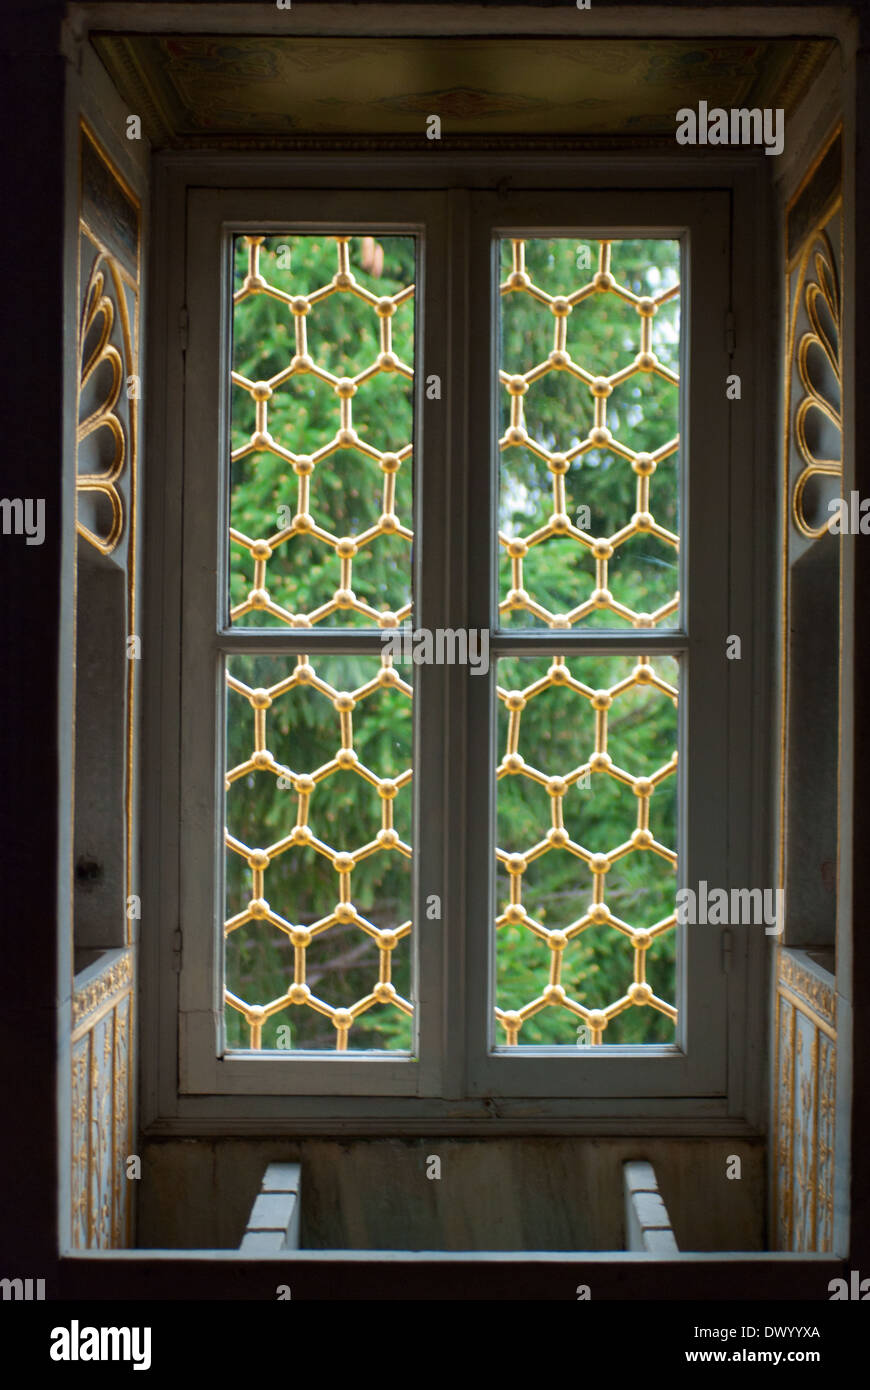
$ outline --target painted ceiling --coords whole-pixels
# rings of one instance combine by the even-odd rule
[[[428,114],[440,116],[443,135],[619,135],[631,137],[673,136],[676,110],[706,100],[710,106],[771,106],[790,110],[831,50],[829,41],[704,40],[446,39],[368,38],[339,39],[189,35],[94,35],[95,46],[133,112],[137,110],[154,145],[211,144],[258,136],[421,135]]]

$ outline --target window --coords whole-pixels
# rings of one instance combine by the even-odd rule
[[[671,628],[679,622],[677,506],[679,491],[680,246],[676,240],[599,240],[511,237],[500,241],[500,343],[499,608],[504,627],[575,631]],[[678,1010],[660,995],[676,996],[674,882],[676,825],[678,660],[665,656],[654,667],[645,654],[578,651],[568,663],[556,640],[549,655],[500,659],[496,677],[500,706],[497,811],[500,896],[507,900],[497,920],[498,1023],[509,1046],[573,1042],[588,1044],[672,1041]],[[649,487],[656,472],[656,520]]]
[[[228,918],[225,924],[226,1033],[229,1046],[319,1051],[412,1049],[410,825],[413,669],[391,659],[379,638],[412,615],[411,587],[415,238],[300,235],[234,238],[232,468],[230,495],[230,627],[313,632],[313,650],[281,657],[276,640],[260,656],[230,656],[226,666]],[[335,626],[356,628],[370,639],[357,653],[330,654],[322,638]]]
[[[165,662],[160,700],[170,758],[159,773],[163,850],[156,856],[163,900],[177,894],[180,935],[170,939],[178,978],[178,1090],[170,1103],[175,1008],[162,973],[163,1095],[175,1112],[399,1124],[497,1115],[554,1124],[601,1116],[724,1115],[742,1085],[752,1027],[728,1027],[743,1006],[752,928],[682,928],[673,918],[677,885],[749,883],[745,779],[735,779],[735,701],[722,672],[727,634],[753,627],[729,593],[738,513],[752,533],[750,498],[738,500],[725,388],[733,231],[728,191],[566,188],[508,192],[402,187],[396,190],[236,187],[223,171],[190,187],[180,167],[165,202],[187,219],[187,262],[166,275],[166,304],[183,303],[187,342],[177,378],[169,370],[165,553],[182,555],[182,599],[163,590],[163,610],[179,616],[178,664]],[[466,664],[426,660],[424,635],[479,655]],[[176,880],[169,845],[180,824]]]

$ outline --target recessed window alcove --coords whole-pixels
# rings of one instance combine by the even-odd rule
[[[205,33],[198,6],[172,5],[128,27],[122,6],[74,7],[68,225],[78,227],[78,269],[65,286],[80,409],[74,664],[71,988],[64,1250],[70,1259],[247,1262],[275,1236],[255,1213],[291,1211],[299,1279],[332,1254],[595,1256],[617,1284],[629,1249],[670,1260],[687,1280],[691,1254],[709,1256],[709,1285],[738,1254],[758,1284],[780,1256],[846,1257],[851,1000],[843,749],[849,726],[850,538],[829,531],[827,502],[854,484],[847,381],[854,208],[842,30],[820,22],[783,37],[760,11],[721,8],[715,35],[688,24],[650,35],[634,10],[617,36],[598,16],[586,37],[553,10],[505,6],[487,33],[469,6],[380,6],[375,30],[355,33],[352,6],[294,6],[295,36],[223,5]],[[679,145],[676,113],[700,104],[783,111],[785,148]],[[783,889],[782,936],[757,923],[681,924],[670,918],[676,886]],[[490,671],[386,659],[384,632],[413,623],[490,635]],[[596,792],[609,803],[586,843],[577,829]],[[366,586],[380,544],[396,582]],[[377,877],[392,853],[408,880]]]

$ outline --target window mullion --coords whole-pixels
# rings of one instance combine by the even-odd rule
[[[421,1095],[444,1098],[463,1094],[456,1074],[464,1054],[461,1023],[455,1011],[462,980],[455,967],[461,959],[462,918],[460,877],[454,865],[461,850],[454,833],[453,808],[464,803],[455,795],[454,779],[460,775],[455,740],[461,737],[461,721],[456,714],[455,672],[443,665],[425,663],[415,665],[413,818],[415,841],[413,880],[414,932],[416,937],[414,991],[417,1007]],[[417,296],[416,388],[415,392],[414,605],[410,626],[432,632],[449,627],[457,574],[454,559],[457,529],[453,496],[457,455],[457,421],[462,419],[465,384],[461,373],[464,339],[456,318],[464,303],[461,254],[462,222],[456,215],[454,193],[433,195],[423,238]]]

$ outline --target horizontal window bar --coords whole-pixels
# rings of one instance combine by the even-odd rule
[[[490,647],[492,652],[502,655],[542,653],[547,654],[557,651],[561,654],[598,651],[635,653],[639,651],[667,654],[678,654],[685,651],[691,643],[685,631],[661,632],[644,629],[579,631],[549,630],[512,631],[496,630],[490,634]]]
[[[265,652],[276,654],[306,653],[315,650],[332,653],[379,652],[383,646],[382,630],[324,629],[236,630],[230,631],[224,630],[216,634],[213,645],[216,651],[239,654]]]
[[[569,631],[543,630],[491,631],[489,637],[491,653],[502,655],[562,652],[601,651],[635,653],[639,650],[664,654],[680,654],[691,646],[690,640],[685,631],[671,632],[632,629],[624,630]],[[383,649],[385,632],[397,630],[363,631],[348,629],[284,629],[280,630],[223,630],[215,633],[214,651],[239,654],[264,652],[294,654],[317,650],[339,653],[376,652]],[[421,629],[409,627],[398,631],[416,632]],[[463,631],[457,626],[446,631]]]

